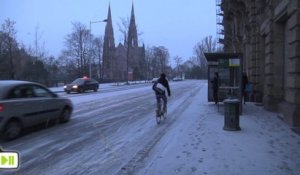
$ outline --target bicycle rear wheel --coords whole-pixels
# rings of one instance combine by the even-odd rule
[[[166,119],[166,113],[162,113],[164,112],[160,113],[160,115],[158,116],[156,116],[156,120],[157,124],[160,124],[162,121]]]
[[[157,124],[160,124],[161,122],[161,116],[156,116],[156,120]]]
[[[163,104],[160,100],[159,102],[160,108],[159,107],[156,111],[156,120],[157,124],[160,124],[162,120],[166,119],[165,118],[164,114],[165,116],[165,114],[163,110]]]

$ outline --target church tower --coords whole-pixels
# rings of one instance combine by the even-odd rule
[[[113,76],[112,74],[114,54],[115,47],[114,36],[112,21],[110,5],[109,4],[108,12],[107,21],[105,29],[104,39],[103,48],[103,74],[104,72],[103,78],[106,80],[112,80]]]
[[[123,46],[122,43],[115,47],[114,35],[112,21],[110,6],[108,10],[107,23],[105,29],[103,48],[103,80],[113,82],[119,81],[134,80],[140,80],[146,77],[145,76],[144,73],[146,69],[144,65],[145,63],[145,47],[138,47],[138,38],[137,29],[135,21],[134,7],[132,3],[132,5],[130,22],[129,26],[126,40]]]
[[[128,36],[127,40],[128,44],[128,62],[129,72],[131,79],[139,79],[141,78],[141,74],[143,71],[140,63],[141,63],[143,55],[142,53],[143,53],[141,49],[138,45],[138,37],[136,24],[135,20],[134,5],[132,4],[131,14],[129,27],[128,32]]]
[[[128,31],[128,38],[129,46],[132,47],[138,47],[138,39],[136,26],[135,21],[134,7],[132,3],[131,15],[130,22],[130,23]]]

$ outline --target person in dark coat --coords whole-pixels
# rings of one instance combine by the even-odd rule
[[[218,72],[215,72],[215,75],[212,81],[211,81],[213,89],[213,96],[215,104],[217,104],[219,100],[218,96],[219,84],[219,76]]]
[[[171,95],[171,93],[168,81],[166,78],[166,75],[163,73],[162,73],[157,81],[155,81],[152,87],[153,90],[155,91],[157,103],[157,108],[156,112],[157,116],[159,116],[161,112],[162,112],[160,108],[161,108],[161,100],[163,100],[163,112],[164,114],[167,110],[167,100],[166,91],[167,91],[169,98]]]
[[[246,86],[248,83],[248,78],[246,72],[243,72],[242,81],[242,89],[244,104],[245,104],[246,99],[247,95]]]

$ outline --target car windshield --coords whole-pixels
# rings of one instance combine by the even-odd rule
[[[75,80],[71,83],[74,84],[83,84],[84,80],[80,78],[79,78]]]
[[[93,83],[98,83],[96,80],[92,79],[89,80]]]

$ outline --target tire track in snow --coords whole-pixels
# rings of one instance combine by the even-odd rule
[[[172,115],[173,119],[161,128],[159,132],[155,133],[155,135],[149,140],[144,148],[140,149],[134,157],[117,172],[118,175],[133,174],[140,168],[144,166],[145,160],[151,150],[159,141],[164,135],[168,130],[168,129],[177,119],[190,104],[192,101],[192,99],[195,95],[198,92],[202,89],[202,85],[201,87],[195,87],[193,88],[191,93],[188,95],[182,98],[181,102],[176,105],[175,110],[168,112],[171,112],[171,117]]]
[[[101,101],[101,99],[83,104],[82,108],[74,110],[79,113],[74,115],[74,119],[69,123],[52,127],[26,136],[18,141],[6,144],[6,147],[15,148],[11,150],[20,150],[22,154],[22,165],[19,173],[41,174],[53,174],[54,171],[60,174],[84,172],[86,169],[86,174],[94,174],[98,172],[106,174],[110,174],[114,173],[125,166],[123,162],[132,162],[132,160],[137,159],[137,155],[144,157],[147,152],[151,150],[152,146],[145,146],[157,143],[161,136],[176,119],[189,103],[188,98],[194,95],[186,92],[190,92],[190,85],[180,84],[172,88],[173,93],[172,96],[176,96],[181,102],[171,100],[168,105],[172,108],[179,107],[173,110],[169,110],[171,116],[166,120],[165,125],[161,125],[153,131],[153,128],[147,128],[146,132],[144,126],[148,127],[149,124],[155,125],[155,119],[149,117],[154,116],[155,104],[155,98],[152,92],[140,92],[127,94],[123,96],[115,97],[106,103]],[[80,162],[91,162],[91,160],[100,163],[105,170],[93,169],[93,163],[84,164],[79,166]],[[139,139],[144,137],[151,140],[150,142],[140,143]],[[86,113],[84,107],[88,107],[92,109],[92,113]],[[132,136],[132,140],[125,140],[131,138],[125,135],[139,135],[137,136]],[[125,148],[130,153],[122,153]],[[197,88],[193,88],[193,92],[197,93]],[[134,168],[134,164],[126,163]],[[98,150],[93,153],[88,150]],[[42,144],[45,140],[48,144]],[[64,165],[67,167],[60,167]]]

